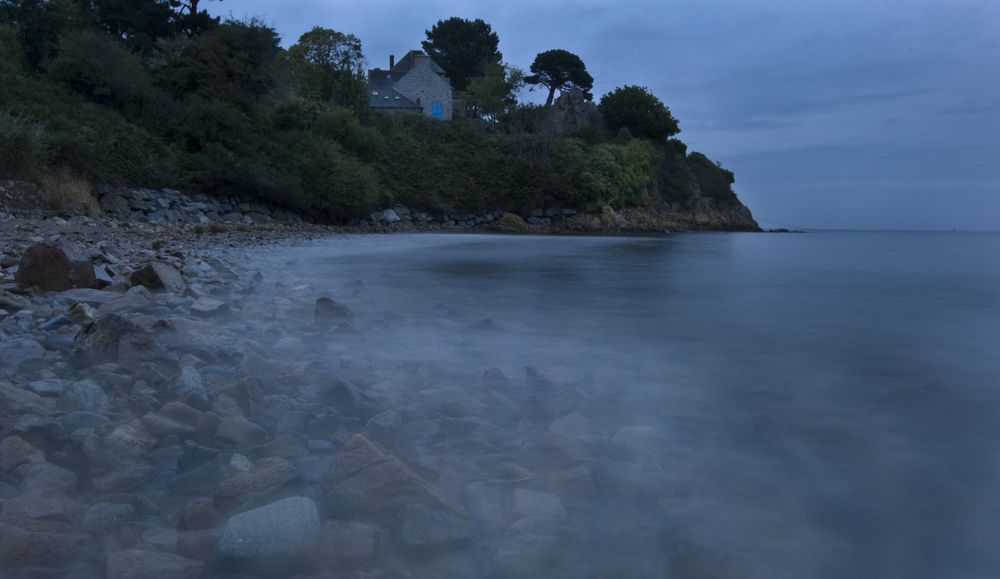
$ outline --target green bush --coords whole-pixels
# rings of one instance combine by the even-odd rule
[[[688,156],[687,160],[700,186],[702,196],[718,201],[734,203],[738,199],[732,189],[732,185],[735,181],[733,173],[723,168],[703,154],[698,152],[693,152]]]
[[[38,122],[26,117],[12,114],[5,111],[0,111],[0,177],[7,178],[30,178],[39,174],[45,162],[47,154],[47,136],[44,127]]]

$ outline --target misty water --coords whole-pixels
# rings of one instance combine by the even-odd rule
[[[586,417],[577,449],[550,460],[602,466],[603,472],[637,462],[654,475],[639,482],[639,492],[616,492],[634,478],[605,476],[592,500],[565,498],[570,539],[560,543],[580,570],[633,569],[636,576],[794,578],[891,577],[987,577],[1000,571],[1000,420],[1000,234],[822,232],[805,234],[690,234],[648,238],[437,235],[353,236],[258,253],[251,262],[268,277],[281,279],[278,291],[326,294],[352,308],[351,328],[325,346],[330,359],[381,361],[437,368],[460,384],[465,375],[471,385],[489,369],[500,369],[519,392],[530,388],[526,366],[565,381],[543,396],[554,411],[535,413],[514,394],[520,420],[499,426],[515,440],[552,437],[547,425],[562,411]],[[454,489],[453,502],[469,506],[459,490],[473,475],[437,459],[438,489]],[[496,452],[515,452],[492,440]]]

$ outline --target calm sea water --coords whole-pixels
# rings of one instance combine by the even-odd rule
[[[734,568],[749,577],[984,578],[1000,574],[1000,235],[951,233],[830,233],[798,234],[686,234],[655,238],[405,235],[347,237],[258,255],[262,266],[280,270],[288,285],[311,284],[353,307],[359,327],[380,327],[384,330],[344,345],[345,353],[423,361],[473,373],[494,367],[523,378],[525,366],[566,367],[585,373],[610,396],[603,416],[592,417],[611,433],[618,427],[639,426],[657,433],[651,453],[666,473],[669,498],[649,506],[671,531],[732,559]]]

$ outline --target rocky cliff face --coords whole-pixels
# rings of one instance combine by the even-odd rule
[[[617,211],[606,205],[599,214],[577,215],[554,226],[558,231],[588,233],[655,233],[689,231],[760,231],[760,227],[746,206],[738,202],[722,202],[704,198],[700,198],[684,203],[674,203],[656,202],[647,207],[633,207]]]

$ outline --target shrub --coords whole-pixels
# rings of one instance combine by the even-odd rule
[[[47,135],[44,127],[39,123],[29,118],[0,111],[0,175],[12,178],[29,178],[39,173],[45,163],[47,152]]]
[[[92,217],[98,217],[101,213],[100,205],[94,193],[92,184],[84,178],[74,174],[68,168],[62,167],[40,178],[40,195],[50,209],[58,212],[85,213]]]

